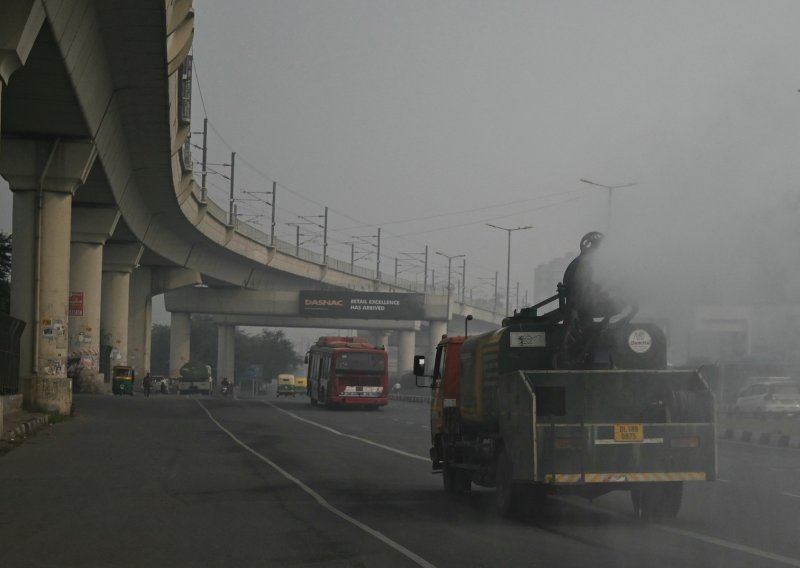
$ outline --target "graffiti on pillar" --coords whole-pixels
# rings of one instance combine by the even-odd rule
[[[79,341],[82,343],[87,344],[91,344],[93,341],[93,336],[87,333],[83,332],[82,331],[79,335]]]
[[[67,346],[67,328],[63,321],[64,320],[54,320],[52,325],[56,348],[61,349],[65,349]]]
[[[111,357],[112,361],[120,361],[123,359],[123,355],[121,351],[117,348],[113,348],[111,351]]]
[[[43,370],[44,374],[49,375],[64,375],[64,362],[60,359],[49,359],[46,363]]]
[[[82,347],[78,348],[75,348],[70,351],[69,358],[81,369],[96,371],[99,367],[99,353],[97,349],[88,347]]]

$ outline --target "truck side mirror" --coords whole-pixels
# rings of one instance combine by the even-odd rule
[[[306,364],[307,365],[309,361],[309,357],[307,353],[304,358],[304,364]]]
[[[415,385],[420,388],[433,388],[433,381],[423,380],[421,385],[420,383],[420,379],[431,379],[431,376],[425,374],[425,357],[417,354],[414,358],[413,370],[415,377]]]
[[[414,357],[413,370],[415,377],[425,376],[425,356],[418,355]]]

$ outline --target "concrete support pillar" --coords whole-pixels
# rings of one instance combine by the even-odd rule
[[[447,321],[429,321],[429,354],[435,352],[437,346],[442,337],[447,331]]]
[[[385,349],[389,348],[389,331],[381,331],[379,330],[374,332],[375,340],[375,346],[380,347],[384,347]]]
[[[135,368],[138,377],[151,370],[152,322],[152,298],[169,290],[190,286],[202,283],[201,275],[195,271],[179,267],[160,267],[154,268],[137,266],[131,274],[129,301],[128,334],[128,364]]]
[[[406,374],[413,372],[413,361],[415,345],[415,339],[416,333],[413,331],[398,331],[397,366],[397,376],[401,377]]]
[[[37,195],[32,192],[21,192],[14,195],[12,217],[12,277],[10,285],[10,315],[26,322],[20,341],[20,376],[24,378],[38,372],[34,354],[35,342],[41,332],[36,324],[39,318],[35,312],[38,299],[35,280],[39,279],[35,274],[38,263],[37,235],[30,225],[32,219],[37,218]]]
[[[102,392],[104,377],[100,370],[102,272],[103,262],[103,245],[113,232],[120,216],[116,209],[108,208],[87,208],[73,207],[72,216],[72,241],[70,250],[69,309],[69,357],[79,361],[76,366],[80,392]]]
[[[134,368],[137,376],[142,376],[151,370],[150,356],[151,352],[152,316],[152,285],[151,280],[152,272],[150,268],[144,267],[137,267],[131,274],[129,296],[128,341],[128,364]]]
[[[118,271],[104,271],[102,277],[102,309],[101,314],[102,342],[105,347],[110,349],[110,367],[117,365],[127,365],[129,297],[130,273]]]
[[[143,246],[138,243],[111,243],[104,246],[103,259],[101,320],[102,336],[102,346],[110,352],[109,369],[109,375],[105,377],[106,382],[110,382],[111,367],[118,365],[128,365],[128,333],[130,284],[131,274],[137,265],[143,251]]]
[[[217,367],[215,377],[215,381],[218,386],[223,378],[228,378],[232,383],[235,378],[235,326],[231,325],[218,325]]]
[[[190,340],[191,324],[190,313],[171,312],[170,335],[170,366],[169,377],[176,378],[180,376],[179,370],[185,363],[189,361],[190,353]]]
[[[70,285],[70,244],[72,197],[77,187],[85,181],[96,156],[94,144],[89,141],[68,141],[20,138],[3,140],[0,155],[0,170],[14,192],[11,303],[11,315],[27,322],[22,338],[20,367],[25,404],[30,408],[37,408],[69,414],[72,403],[72,385],[67,378],[68,334],[68,308]]]
[[[69,337],[69,356],[74,359],[79,359],[78,366],[80,370],[79,388],[80,392],[100,392],[104,377],[100,371],[101,297],[102,267],[102,244],[77,242],[72,242],[70,256]]]

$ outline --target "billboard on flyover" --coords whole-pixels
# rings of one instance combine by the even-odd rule
[[[345,291],[300,291],[300,300],[299,313],[304,316],[344,318],[409,320],[424,319],[424,294]]]

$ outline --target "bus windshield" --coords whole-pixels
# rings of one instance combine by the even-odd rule
[[[385,360],[383,352],[350,352],[346,353],[340,353],[336,358],[335,370],[338,372],[359,372],[382,373],[385,368]]]

